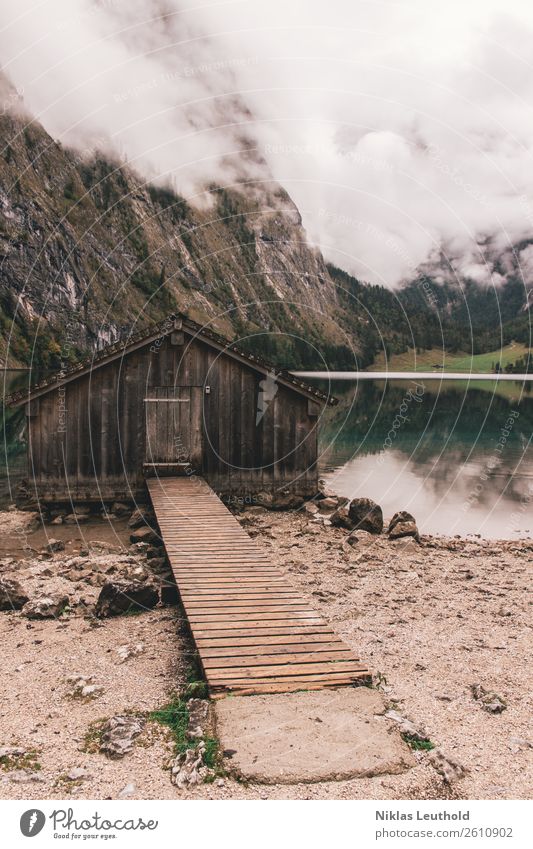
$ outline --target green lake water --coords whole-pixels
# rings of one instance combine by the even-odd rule
[[[506,382],[465,380],[445,381],[440,379],[362,380],[335,381],[333,373],[330,385],[317,381],[340,400],[338,406],[326,410],[320,422],[320,467],[323,476],[337,493],[351,497],[369,497],[380,504],[386,517],[404,508],[414,515],[422,532],[451,535],[478,534],[486,538],[514,539],[533,536],[533,384],[529,382]]]

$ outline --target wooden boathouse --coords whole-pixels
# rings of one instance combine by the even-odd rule
[[[40,502],[107,501],[140,498],[146,493],[146,477],[190,473],[203,476],[216,492],[251,499],[259,493],[289,493],[307,498],[317,492],[317,424],[322,407],[336,401],[284,371],[280,371],[183,315],[174,315],[121,343],[108,346],[93,357],[27,390],[18,392],[9,399],[12,405],[26,404],[28,440],[28,475],[31,490]]]
[[[368,669],[339,637],[248,534],[216,494],[253,498],[258,493],[285,493],[312,498],[317,492],[317,425],[322,408],[335,401],[286,372],[278,370],[183,316],[172,316],[155,327],[103,350],[97,357],[11,398],[11,404],[27,404],[29,477],[37,500],[58,502],[130,500],[149,495],[211,695],[268,693],[355,685],[369,680]]]

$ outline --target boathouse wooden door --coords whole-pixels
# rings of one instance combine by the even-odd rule
[[[155,387],[148,390],[144,400],[146,429],[145,454],[144,468],[146,473],[169,474],[184,473],[192,468],[201,472],[202,452],[202,399],[203,395],[201,386],[173,386],[171,387]]]

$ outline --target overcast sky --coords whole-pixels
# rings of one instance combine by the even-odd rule
[[[25,104],[57,139],[83,147],[115,147],[150,178],[170,177],[182,193],[195,196],[210,179],[230,183],[244,174],[234,166],[245,141],[249,138],[300,208],[310,238],[330,260],[366,279],[392,286],[413,275],[415,267],[444,250],[459,272],[497,285],[490,261],[492,248],[500,250],[533,233],[533,6],[521,0],[455,0],[405,3],[351,0],[251,0],[205,3],[170,0],[3,0],[0,48],[4,70],[23,94]],[[262,169],[247,158],[246,177],[263,179]],[[531,249],[523,268],[533,284]]]

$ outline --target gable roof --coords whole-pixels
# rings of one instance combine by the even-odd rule
[[[30,387],[16,391],[5,397],[5,403],[9,406],[17,406],[46,394],[56,388],[74,380],[114,360],[125,356],[134,350],[141,348],[167,336],[175,330],[182,329],[195,338],[263,374],[274,373],[277,382],[313,400],[333,406],[339,403],[337,399],[308,384],[284,369],[278,369],[271,363],[261,357],[248,353],[229,340],[206,327],[195,322],[183,314],[177,312],[146,328],[128,336],[127,340],[115,342],[106,346],[91,356],[80,361],[70,368],[62,370]]]

